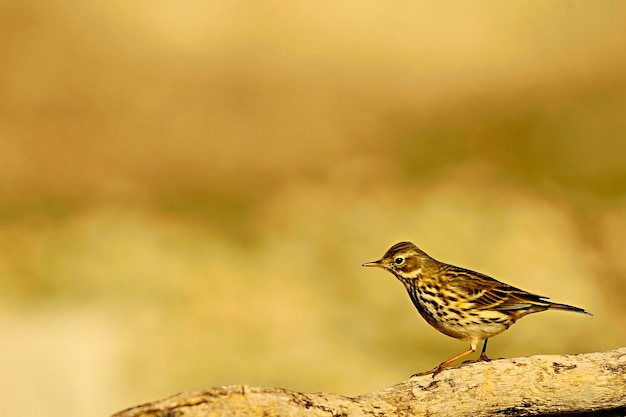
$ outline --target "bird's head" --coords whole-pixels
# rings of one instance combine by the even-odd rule
[[[380,260],[365,263],[361,266],[370,267],[379,267],[389,271],[399,278],[416,278],[421,274],[424,264],[431,258],[411,242],[401,242],[392,246],[383,256]]]

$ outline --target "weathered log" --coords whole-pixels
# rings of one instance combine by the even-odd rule
[[[606,416],[626,415],[626,347],[612,351],[574,355],[542,355],[522,358],[504,359],[465,365],[444,371],[435,377],[429,376],[416,377],[379,391],[354,397],[349,397],[328,393],[305,394],[278,388],[269,388],[235,385],[184,392],[165,399],[134,407],[117,413],[113,417],[145,417],[150,416],[171,417],[246,416],[404,416],[414,415],[453,416],[481,416],[504,415],[508,416],[561,415],[568,413],[590,413]]]

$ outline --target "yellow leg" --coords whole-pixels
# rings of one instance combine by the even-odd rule
[[[419,373],[412,375],[412,377],[417,376],[422,376],[432,374],[433,378],[449,365],[455,361],[460,359],[475,352],[478,344],[478,340],[474,340],[470,345],[469,349],[443,362],[436,367],[428,371]],[[486,354],[487,340],[489,339],[485,339],[481,353],[478,359],[473,361],[466,361],[463,363],[474,363],[484,361],[490,361]]]
[[[412,375],[412,377],[417,376],[421,376],[431,374],[433,374],[433,378],[445,368],[453,362],[475,352],[476,350],[474,347],[470,346],[471,347],[467,350],[443,362],[436,367],[428,371],[419,373]]]
[[[481,353],[479,357],[475,360],[468,361],[464,361],[463,364],[468,364],[480,362],[485,361],[489,362],[492,360],[491,359],[487,357],[486,352],[487,343],[488,339],[485,339]]]

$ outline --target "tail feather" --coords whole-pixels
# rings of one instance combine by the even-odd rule
[[[570,311],[583,314],[592,315],[590,312],[584,309],[569,305],[558,303],[550,303],[548,309]]]

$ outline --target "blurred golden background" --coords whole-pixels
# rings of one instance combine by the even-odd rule
[[[626,3],[618,1],[434,2],[202,2],[136,1],[52,2],[7,0],[0,7],[0,297],[0,381],[5,415],[105,416],[123,408],[193,388],[240,383],[354,395],[380,389],[431,367],[468,347],[434,331],[419,316],[401,285],[387,272],[360,268],[362,262],[376,260],[395,242],[408,239],[439,260],[481,271],[514,285],[594,312],[594,317],[552,312],[530,316],[490,342],[492,358],[607,350],[626,345],[626,255]]]

